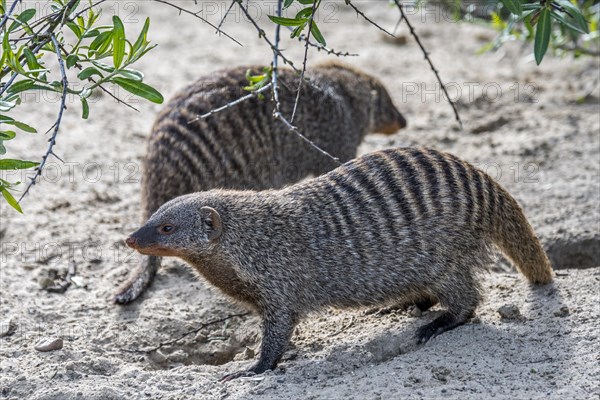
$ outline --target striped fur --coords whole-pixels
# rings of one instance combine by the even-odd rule
[[[276,365],[297,321],[309,312],[328,307],[355,307],[404,303],[432,305],[439,302],[446,310],[440,317],[419,329],[417,335],[421,342],[464,323],[473,313],[481,299],[481,286],[477,276],[489,263],[493,244],[514,261],[517,268],[533,283],[545,284],[552,280],[552,269],[544,251],[518,204],[510,194],[483,172],[449,154],[422,148],[398,148],[371,153],[351,161],[324,175],[280,190],[256,191],[213,190],[179,197],[163,205],[129,241],[141,253],[181,257],[209,281],[230,296],[249,305],[263,315],[264,333],[260,360],[249,371],[259,373]],[[157,230],[164,224],[173,224],[173,233],[166,235]]]
[[[261,69],[257,67],[239,67],[218,72],[199,80],[176,95],[158,116],[148,143],[148,151],[144,163],[142,195],[144,221],[163,204],[174,197],[197,191],[219,188],[260,190],[280,187],[300,180],[311,174],[319,175],[335,168],[336,163],[307,145],[273,117],[273,105],[268,92],[266,101],[255,98],[203,120],[189,122],[197,117],[247,94],[242,87],[247,86],[246,71],[251,68],[256,75]],[[367,132],[393,133],[406,125],[404,118],[395,107],[387,91],[379,81],[363,72],[338,63],[326,63],[316,67],[307,73],[308,79],[304,85],[294,124],[300,127],[304,135],[344,162],[354,157],[358,146]],[[144,258],[140,268],[120,290],[114,301],[124,304],[136,299],[151,282],[160,264],[157,258]],[[280,93],[282,114],[289,118],[292,112],[299,77],[292,70],[282,69],[280,73],[281,88]]]

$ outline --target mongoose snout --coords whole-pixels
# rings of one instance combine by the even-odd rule
[[[260,314],[264,324],[260,358],[246,373],[261,373],[276,366],[299,320],[311,312],[327,307],[350,308],[406,303],[426,308],[438,303],[446,310],[440,316],[416,330],[419,343],[464,324],[473,314],[482,298],[479,275],[490,263],[490,251],[493,245],[507,255],[530,282],[544,284],[553,281],[553,271],[543,248],[515,199],[486,173],[449,154],[423,148],[398,148],[371,153],[348,162],[324,175],[278,190],[254,191],[214,190],[181,196],[161,206],[140,231],[145,230],[155,250],[182,258],[211,283]],[[165,224],[173,226],[171,234],[161,234],[159,228]]]

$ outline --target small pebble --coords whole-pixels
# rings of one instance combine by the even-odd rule
[[[566,306],[564,306],[554,312],[554,316],[559,317],[565,317],[569,315],[570,313],[570,311],[568,307]]]
[[[43,338],[37,342],[35,346],[35,350],[42,352],[47,352],[62,349],[63,347],[63,342],[62,338]]]
[[[500,307],[497,311],[500,315],[502,320],[514,320],[519,319],[522,317],[519,309],[516,305],[512,304],[508,304]]]

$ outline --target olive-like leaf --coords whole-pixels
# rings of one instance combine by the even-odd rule
[[[125,39],[125,33],[123,24],[120,18],[116,14],[113,18],[113,23],[114,27],[113,32],[113,61],[115,68],[119,68],[121,66],[125,53],[126,44]]]
[[[547,50],[550,39],[551,29],[551,18],[549,10],[547,8],[543,8],[540,13],[540,15],[537,23],[536,32],[534,43],[534,54],[536,62],[539,66]]]
[[[29,169],[40,164],[37,162],[28,161],[12,159],[0,159],[0,170],[8,170]]]
[[[15,209],[17,211],[22,214],[23,212],[19,204],[9,191],[4,187],[2,187],[1,190],[3,196],[9,205]]]
[[[150,101],[158,104],[162,104],[164,100],[163,96],[157,90],[146,84],[138,81],[121,77],[114,77],[111,81],[117,84],[124,89],[133,94],[146,99]]]

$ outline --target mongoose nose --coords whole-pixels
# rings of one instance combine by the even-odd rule
[[[136,240],[132,235],[125,240],[126,245],[132,248],[135,248],[136,246]]]

